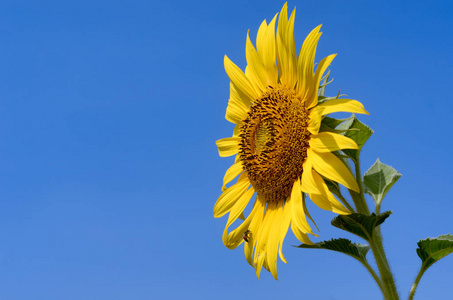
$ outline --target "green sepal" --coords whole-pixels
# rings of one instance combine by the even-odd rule
[[[321,122],[319,132],[330,132],[344,135],[347,132],[351,130],[353,131],[357,131],[360,130],[355,128],[347,129],[336,129],[337,126],[343,122],[350,119],[337,119],[330,117],[324,117]]]
[[[392,212],[388,211],[378,215],[374,213],[367,215],[359,213],[354,213],[347,215],[340,215],[335,218],[331,221],[331,224],[336,227],[349,232],[358,236],[368,241],[372,240],[373,234],[373,229],[380,225],[389,217]]]
[[[453,252],[453,236],[449,234],[445,235],[441,235],[436,238],[429,238],[421,240],[417,243],[418,247],[416,250],[418,255],[422,261],[422,265],[421,270],[425,271],[433,264],[442,258]]]
[[[342,197],[341,191],[338,183],[335,182],[325,178],[323,178],[330,192],[331,192],[338,197]]]
[[[335,130],[347,130],[343,135],[352,139],[356,142],[358,146],[358,150],[354,149],[347,149],[341,150],[346,154],[352,158],[352,159],[357,160],[360,152],[366,141],[370,138],[374,131],[366,125],[362,123],[353,115],[352,116],[337,126]]]
[[[328,70],[326,74],[322,79],[323,80],[322,83],[319,88],[319,92],[318,95],[321,96],[325,96],[325,87],[332,81],[328,82],[328,80],[330,76],[330,70]],[[319,98],[318,99],[319,101]]]
[[[326,116],[326,117],[323,118],[321,124],[321,129],[324,125],[324,127],[327,127],[331,129],[335,129],[338,125],[347,120],[348,119],[338,119]]]
[[[333,239],[329,241],[325,241],[316,243],[312,245],[305,244],[301,244],[298,248],[302,248],[323,249],[330,250],[340,252],[350,256],[362,262],[366,262],[366,257],[368,250],[369,252],[370,247],[369,245],[363,244],[352,243],[349,239],[340,238],[338,239]]]
[[[376,205],[380,205],[381,202],[389,190],[398,180],[402,175],[396,170],[392,167],[381,163],[378,158],[375,163],[366,171],[363,177],[364,191],[373,197]]]

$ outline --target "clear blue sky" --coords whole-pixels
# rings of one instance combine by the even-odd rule
[[[256,299],[294,298],[301,299],[365,299],[381,299],[377,285],[359,263],[342,254],[290,247],[299,244],[291,233],[285,241],[284,251],[289,264],[278,263],[279,282],[266,272],[257,280],[253,269],[245,262],[242,247],[230,252],[222,243],[221,236],[227,218],[213,219],[213,206],[220,192],[222,177],[232,160],[218,157],[215,140],[229,136],[234,126],[224,119],[228,96],[229,81],[223,69],[223,57],[226,53],[240,68],[245,68],[245,42],[247,29],[253,37],[263,19],[271,19],[282,7],[284,1],[1,1],[0,6],[0,300],[45,299],[230,299],[235,296]],[[453,76],[453,4],[449,1],[360,1],[289,1],[289,7],[296,7],[296,44],[299,49],[306,34],[318,24],[324,24],[317,59],[332,53],[339,53],[330,68],[334,81],[326,91],[332,96],[339,90],[364,104],[370,115],[359,117],[376,131],[363,150],[361,167],[366,170],[378,157],[404,174],[387,196],[382,209],[395,212],[382,227],[388,254],[402,297],[406,297],[420,264],[415,248],[418,240],[453,232],[451,182],[451,171],[453,166],[451,128],[453,105],[450,93]],[[429,269],[420,284],[416,299],[452,298],[453,255]],[[321,230],[318,241],[335,237],[357,238],[330,227],[330,220],[336,215],[311,207],[311,212]]]

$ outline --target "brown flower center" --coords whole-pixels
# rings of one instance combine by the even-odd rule
[[[303,164],[306,159],[310,136],[308,129],[308,112],[300,98],[296,96],[295,92],[282,86],[278,86],[274,88],[270,87],[262,96],[253,103],[247,116],[240,128],[240,135],[241,139],[239,151],[243,166],[251,183],[260,197],[264,197],[267,202],[284,201],[291,193],[292,187],[297,178],[301,176],[303,171]]]

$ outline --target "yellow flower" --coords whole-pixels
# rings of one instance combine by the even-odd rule
[[[321,35],[319,25],[307,36],[297,58],[294,37],[295,9],[288,20],[286,2],[280,13],[276,37],[275,32],[276,15],[268,25],[264,20],[258,30],[255,49],[247,33],[246,48],[247,66],[244,73],[226,55],[224,61],[225,69],[230,79],[230,97],[225,118],[236,125],[233,136],[216,141],[221,157],[236,155],[235,163],[227,170],[223,182],[223,192],[214,206],[214,215],[217,219],[229,212],[228,220],[223,234],[223,242],[231,250],[244,242],[245,258],[255,268],[258,279],[263,266],[277,279],[277,253],[286,264],[282,251],[282,245],[289,227],[302,243],[312,244],[307,234],[314,235],[306,219],[309,215],[305,205],[304,192],[320,208],[339,214],[351,214],[330,192],[323,177],[342,184],[349,189],[359,192],[358,186],[348,167],[331,152],[343,149],[357,149],[356,143],[345,136],[330,132],[319,132],[323,116],[335,112],[367,113],[359,101],[347,99],[335,99],[318,104],[318,91],[321,78],[336,54],[323,58],[314,72],[314,62],[317,43]],[[251,212],[245,220],[242,213],[256,192],[256,196]],[[228,227],[239,218],[244,220],[237,228],[228,233]],[[238,176],[237,182],[228,188],[224,186]]]

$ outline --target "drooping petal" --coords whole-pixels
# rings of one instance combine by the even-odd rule
[[[291,223],[303,233],[308,233],[313,234],[312,230],[307,222],[303,208],[302,197],[302,192],[300,188],[300,179],[298,179],[294,182],[291,194],[291,204],[292,212]]]
[[[229,214],[228,219],[222,238],[223,241],[226,246],[231,249],[236,248],[240,243],[242,241],[237,239],[233,241],[231,239],[227,239],[227,232],[230,225],[239,218],[243,211],[246,207],[253,195],[255,191],[253,187],[252,187],[242,194],[242,195],[234,205],[231,209]]]
[[[342,135],[330,132],[322,132],[311,136],[309,143],[310,147],[315,151],[320,152],[330,152],[337,151],[343,149],[358,149],[358,147],[354,140]]]
[[[256,209],[250,224],[248,228],[244,228],[250,230],[250,237],[249,242],[244,243],[244,252],[247,262],[253,267],[253,251],[255,247],[257,240],[258,232],[263,220],[266,203],[261,199],[257,196],[254,209],[252,211]],[[241,232],[244,233],[245,229]]]
[[[222,191],[225,191],[226,189],[226,184],[227,184],[233,180],[236,177],[243,171],[242,164],[242,162],[237,162],[230,166],[230,167],[226,172],[224,176],[223,182]]]
[[[266,259],[269,269],[269,270],[275,279],[278,280],[277,275],[277,258],[279,246],[279,239],[280,227],[282,220],[282,203],[273,203],[270,208],[269,223],[270,221],[270,230],[267,243],[267,252],[266,250],[267,255]]]
[[[329,190],[326,184],[322,178],[318,173],[313,170],[313,177],[315,181],[319,188],[323,192],[320,194],[310,194],[310,197],[315,204],[322,209],[331,211],[335,213],[342,214],[350,214],[351,212],[342,205],[334,196]]]
[[[291,210],[289,205],[287,205],[287,201],[286,199],[285,204],[282,208],[282,218],[280,230],[280,234],[279,241],[280,241],[279,246],[279,255],[282,261],[286,263],[288,263],[287,262],[283,254],[282,249],[283,243],[290,225],[291,217]]]
[[[301,241],[306,244],[313,244],[308,237],[306,233],[301,230],[301,228],[297,226],[295,222],[293,222],[293,218],[294,202],[292,198],[292,196],[289,196],[285,204],[285,208],[288,208],[290,211],[291,217],[290,215],[291,220],[290,225],[293,232],[297,239]]]
[[[301,191],[307,193],[315,193],[320,194],[321,192],[319,190],[317,185],[313,178],[312,173],[312,165],[311,161],[308,159],[304,162],[303,167],[303,171],[301,179]]]
[[[338,158],[334,154],[330,153],[322,153],[314,151],[309,148],[307,152],[307,157],[312,161],[313,167],[318,173],[327,178],[336,182],[340,183],[349,189],[354,191],[359,192],[359,188],[355,179],[346,165]]]
[[[244,241],[243,238],[245,231],[251,229],[253,224],[257,223],[257,218],[262,219],[264,209],[258,201],[255,201],[253,208],[248,217],[238,227],[232,230],[227,236],[225,240],[223,236],[223,241],[225,245],[230,249],[234,249]],[[245,195],[247,193],[247,192],[243,194]],[[225,235],[225,230],[224,233]]]
[[[238,153],[239,147],[240,137],[236,136],[232,136],[234,137],[224,138],[216,141],[216,144],[218,148],[219,154],[219,156],[224,157],[226,157],[234,155]]]
[[[228,188],[226,191],[221,194],[216,203],[214,207],[214,217],[217,218],[221,217],[227,213],[231,208],[247,189],[251,185],[247,177],[248,176],[239,176],[237,183]]]
[[[225,70],[231,81],[238,89],[241,92],[245,95],[250,99],[256,99],[258,95],[256,94],[255,90],[247,77],[238,66],[236,66],[225,54],[224,61]]]
[[[272,223],[271,212],[267,206],[262,223],[258,231],[256,239],[256,243],[254,255],[254,265],[258,279],[260,274],[261,268],[265,262],[267,255],[267,248],[266,246],[268,242],[268,238]]]

